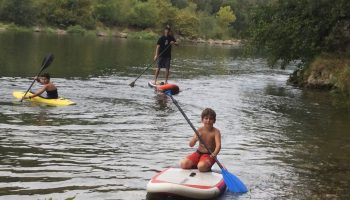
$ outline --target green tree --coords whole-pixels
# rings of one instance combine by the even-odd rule
[[[223,3],[226,2],[223,0],[193,0],[191,1],[197,5],[197,9],[198,11],[202,11],[210,14],[211,15],[217,12],[219,12],[218,11]]]
[[[94,15],[96,18],[98,20],[104,24],[108,26],[116,25],[117,23],[117,18],[118,12],[115,12],[120,10],[118,2],[113,0],[98,0],[98,1],[94,8]]]
[[[230,6],[223,6],[225,7],[220,7],[220,9],[217,13],[216,15],[221,26],[225,28],[227,27],[236,20],[236,17],[233,12]]]
[[[157,29],[162,28],[168,24],[172,26],[174,31],[184,36],[194,37],[217,38],[225,37],[234,30],[241,33],[248,27],[247,20],[252,7],[259,3],[256,2],[277,1],[275,0],[193,0],[188,1],[184,0],[0,0],[0,21],[7,23],[12,23],[29,26],[36,25],[49,25],[55,27],[73,30],[82,29],[95,29],[96,26],[103,27],[128,27],[146,29]],[[334,37],[339,37],[339,35],[334,35]],[[234,14],[231,8],[234,8]],[[329,41],[334,45],[336,43]],[[237,22],[235,20],[237,14]]]
[[[34,25],[35,23],[37,18],[34,6],[32,0],[24,0],[26,1],[20,0],[2,0],[0,6],[0,20],[8,22],[12,22],[18,25],[27,26]]]
[[[136,1],[134,0],[98,0],[94,7],[94,15],[97,20],[108,26],[124,26],[128,25],[128,21],[129,15],[133,6],[135,5]]]
[[[178,8],[172,5],[170,0],[149,0],[153,2],[153,5],[157,7],[159,11],[157,19],[157,27],[163,28],[166,25],[172,25],[176,22],[174,22],[174,16],[175,18],[177,11],[178,13]]]
[[[188,5],[188,1],[186,0],[171,0],[172,5],[173,5],[178,8],[181,9],[186,8]]]
[[[175,22],[175,28],[180,35],[185,36],[194,37],[198,37],[199,35],[199,29],[198,31],[199,25],[199,19],[196,15],[192,10],[191,8],[185,8],[187,9],[182,9],[178,11],[176,15],[174,20]]]
[[[350,40],[350,35],[348,29],[350,22],[350,4],[348,0],[324,0],[320,1],[308,0],[278,0],[258,7],[251,19],[251,26],[249,30],[251,40],[251,45],[257,50],[263,49],[268,53],[270,64],[276,64],[280,59],[283,66],[294,60],[300,60],[305,63],[322,53],[343,53],[349,50]]]
[[[208,14],[206,13],[200,13],[199,18],[199,32],[200,36],[206,38],[204,39],[215,38],[221,38],[223,35],[223,29],[218,25],[216,17]]]
[[[236,18],[235,22],[230,25],[231,29],[235,34],[236,36],[243,37],[247,37],[248,33],[247,34],[250,24],[249,20],[254,10],[254,8],[267,3],[272,0],[225,0],[227,1],[223,2],[222,6],[230,6],[234,11]]]
[[[153,1],[142,2],[140,1],[135,4],[135,5],[131,10],[131,12],[129,16],[129,24],[140,28],[152,28],[156,27],[159,14],[159,10],[155,5]]]
[[[43,1],[41,5],[41,18],[44,18],[47,23],[51,25],[60,27],[65,28],[71,26],[80,25],[86,28],[91,29],[95,28],[95,20],[93,17],[93,5],[91,0],[53,0],[49,1]]]

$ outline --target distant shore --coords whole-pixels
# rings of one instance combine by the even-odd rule
[[[152,30],[148,29],[144,30],[135,30],[124,28],[125,29],[119,28],[112,28],[114,29],[106,28],[101,28],[94,30],[87,30],[78,25],[69,27],[66,29],[62,29],[54,27],[35,26],[33,27],[23,27],[12,24],[0,24],[0,32],[8,31],[21,32],[31,32],[52,34],[63,35],[73,34],[78,35],[86,35],[100,37],[110,37],[128,39],[128,38],[133,39],[152,40],[156,40],[160,35]],[[217,39],[190,38],[180,36],[176,36],[178,41],[183,41],[192,43],[196,44],[221,45],[237,47],[240,47],[242,43],[240,39],[235,39],[233,38],[225,40]]]

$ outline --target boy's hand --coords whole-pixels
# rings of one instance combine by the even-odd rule
[[[213,152],[210,156],[213,158],[217,157],[216,156],[215,152],[214,154]]]
[[[170,45],[176,45],[177,47],[178,43],[174,41],[173,40],[172,42],[171,40]]]
[[[157,60],[158,56],[156,54],[154,57],[154,61]]]
[[[180,44],[176,41],[171,41],[170,44],[177,46]]]

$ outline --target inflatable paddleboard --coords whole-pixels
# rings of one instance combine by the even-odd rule
[[[168,84],[163,84],[160,82],[154,83],[154,81],[149,81],[148,84],[151,88],[155,88],[157,91],[164,92],[168,90],[171,90],[173,95],[178,94],[179,92],[179,88],[176,84],[166,83]]]
[[[196,169],[185,170],[178,168],[168,168],[152,177],[147,186],[147,192],[152,193],[164,193],[184,197],[196,199],[211,199],[219,196],[225,191],[226,187],[224,180],[221,174],[214,172],[200,172]]]
[[[35,97],[30,99],[25,99],[23,100],[27,100],[35,102],[42,103],[53,106],[63,106],[73,105],[77,104],[75,103],[74,102],[64,98],[52,99],[48,99],[38,96]],[[24,97],[25,92],[18,91],[14,91],[13,94],[14,97],[18,99],[22,99],[23,95]],[[30,93],[29,91],[26,96],[28,96],[32,95],[31,91]]]

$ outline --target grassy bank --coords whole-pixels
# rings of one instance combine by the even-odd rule
[[[49,27],[35,26],[31,27],[19,26],[14,24],[10,24],[0,23],[0,31],[28,32],[37,32],[50,34],[67,35],[65,34],[87,35],[101,37],[111,37],[126,38],[139,39],[152,40],[157,39],[159,35],[152,30],[151,29],[147,30],[138,30],[125,28],[119,27],[121,28],[113,28],[113,29],[105,27],[100,27],[94,30],[88,30],[84,28],[79,25],[71,26],[67,27],[67,29],[61,29],[54,27]]]
[[[319,89],[332,90],[340,93],[346,96],[350,97],[350,58],[345,56],[333,55],[323,55],[316,58],[309,64],[305,67],[303,69],[297,70],[289,77],[289,82],[295,85],[310,88],[315,88]]]
[[[69,34],[78,35],[83,35],[101,37],[108,37],[125,38],[147,40],[157,40],[161,32],[150,29],[131,29],[123,27],[116,27],[112,28],[104,27],[99,27],[93,30],[88,30],[79,25],[70,26],[65,29],[60,29],[55,27],[39,26],[28,27],[20,26],[13,24],[8,24],[0,23],[0,31],[28,32],[34,32],[50,34],[65,35]],[[214,39],[208,38],[210,39],[196,38],[196,39],[178,36],[176,37],[178,41],[183,41],[192,43],[197,44],[201,44],[205,43],[211,45],[227,45],[235,47],[241,47],[241,40],[232,38],[226,40]]]

